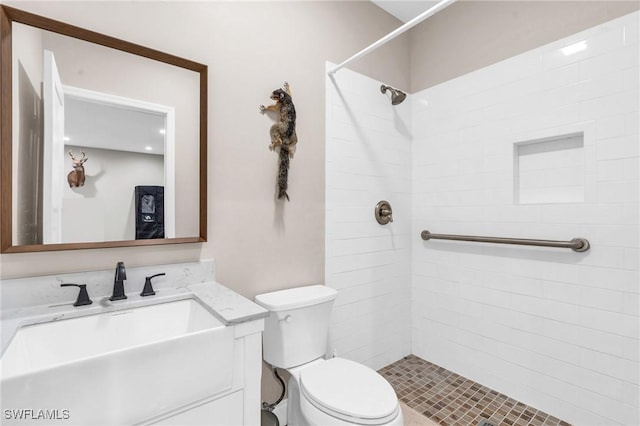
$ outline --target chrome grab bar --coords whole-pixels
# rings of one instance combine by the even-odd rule
[[[569,248],[577,252],[584,252],[590,249],[590,245],[588,240],[584,238],[574,238],[570,241],[564,241],[533,239],[512,238],[494,237],[474,236],[464,235],[440,234],[433,234],[426,229],[420,233],[423,240],[437,239],[446,240],[465,241],[491,243],[525,245],[564,248]]]

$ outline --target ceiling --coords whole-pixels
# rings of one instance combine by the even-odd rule
[[[165,116],[149,111],[135,110],[120,106],[86,100],[65,95],[65,144],[88,147],[162,155],[164,154],[164,135],[160,130],[165,128]]]
[[[397,18],[406,23],[428,9],[440,2],[438,1],[427,1],[417,0],[409,1],[401,0],[397,1],[391,0],[370,0],[375,4]]]

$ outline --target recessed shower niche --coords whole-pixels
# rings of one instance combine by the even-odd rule
[[[569,203],[577,203],[584,202],[585,194],[585,173],[584,133],[580,132],[548,138],[522,142],[514,144],[514,198],[516,204]]]

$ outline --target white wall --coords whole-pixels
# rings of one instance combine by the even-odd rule
[[[413,95],[413,256],[412,317],[413,353],[572,423],[582,425],[639,424],[639,358],[638,105],[638,11]],[[514,200],[514,143],[584,131],[583,166],[584,202],[518,205]],[[417,237],[424,228],[430,232],[565,240],[575,237],[588,237],[593,248],[584,254],[559,249],[504,246],[445,241],[422,241]],[[588,49],[566,57],[559,49],[586,39]]]
[[[329,353],[361,362],[377,370],[411,353],[410,319],[410,259],[411,171],[410,102],[392,107],[389,94],[383,95],[380,91],[381,82],[343,68],[331,79],[327,77],[326,115],[327,119],[326,164],[326,251],[325,274],[326,284],[340,291],[334,306],[330,331]],[[386,225],[379,225],[374,217],[374,207],[381,200],[389,201],[393,210],[393,222]]]
[[[65,153],[71,150],[79,157],[79,152],[84,151],[88,159],[84,166],[86,179],[83,187],[70,188],[65,182],[63,200],[62,225],[63,242],[115,241],[128,240],[135,240],[135,186],[143,185],[164,186],[164,156],[149,154],[65,145]],[[66,172],[72,171],[72,162],[70,156],[65,156]]]

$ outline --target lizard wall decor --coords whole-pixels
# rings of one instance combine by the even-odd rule
[[[292,101],[290,87],[286,81],[282,88],[277,89],[272,92],[270,98],[275,101],[275,104],[267,106],[261,105],[259,107],[260,113],[264,114],[267,111],[279,112],[278,122],[271,126],[270,132],[271,142],[268,149],[279,151],[279,162],[277,182],[277,198],[282,199],[286,198],[289,202],[289,196],[287,192],[288,186],[288,172],[290,164],[290,159],[293,158],[296,148],[297,141],[296,126],[296,112],[295,107]]]

